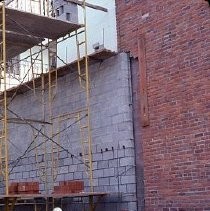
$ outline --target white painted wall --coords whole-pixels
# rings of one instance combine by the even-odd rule
[[[108,12],[99,11],[87,7],[87,16],[88,50],[89,54],[94,53],[93,44],[97,43],[104,44],[105,48],[113,51],[117,51],[117,38],[116,23],[115,4],[115,0],[87,0],[87,2],[107,8]],[[58,67],[66,64],[64,63],[69,63],[77,59],[76,42],[75,37],[66,40],[58,44],[58,55],[61,60],[58,59]],[[31,71],[27,71],[31,68],[31,62],[29,57],[26,61],[20,64],[21,70],[20,74],[17,79],[10,77],[8,78],[9,87],[19,84],[19,81],[26,81],[31,80],[32,76]],[[18,5],[18,9],[23,10],[30,12],[38,13],[39,11],[36,12],[37,6],[32,4],[33,9],[32,10],[28,1],[28,0],[20,0]],[[48,55],[46,51],[44,53],[44,69],[48,70]],[[79,23],[83,23],[83,13],[81,7],[79,7]],[[41,72],[41,68],[40,64],[34,64],[34,70],[37,74]],[[29,51],[27,51],[19,56],[22,59],[29,55]],[[10,6],[17,9],[17,0],[15,0]],[[34,47],[31,52],[37,52],[40,50],[38,47]],[[81,50],[81,56],[85,55],[84,54],[84,46]],[[80,41],[84,40],[84,37],[80,36]],[[24,76],[28,73],[27,77]],[[27,1],[27,4],[23,3]],[[38,58],[40,59],[40,54]]]
[[[103,42],[103,28],[104,30],[104,43],[106,47],[107,48],[114,51],[117,51],[117,42],[116,21],[116,15],[115,4],[115,0],[89,0],[88,2],[102,6],[108,9],[108,13],[98,11],[94,10],[88,9],[88,15],[87,13],[88,21],[89,41],[90,45],[91,44],[97,41],[101,43]]]
[[[87,0],[87,2],[107,8],[108,12],[99,11],[87,7],[87,21],[88,43],[88,53],[94,53],[93,44],[97,43],[104,44],[104,47],[108,49],[113,51],[117,51],[117,36],[116,23],[116,19],[115,0]],[[58,59],[58,66],[62,66],[66,63],[69,63],[77,59],[76,43],[75,36],[62,42],[58,44],[58,55],[61,60]],[[79,9],[79,23],[83,23],[83,12],[80,6]],[[21,55],[21,58],[24,58],[29,54],[26,52]],[[81,47],[81,55],[84,55],[84,48]],[[85,38],[80,35],[80,39],[82,42]],[[48,63],[46,58],[44,62],[46,64]],[[38,51],[36,47],[34,51]],[[60,61],[63,60],[64,62]]]
[[[99,42],[100,44],[104,44],[105,48],[106,48],[113,51],[117,51],[117,38],[116,23],[115,0],[89,0],[86,2],[102,6],[108,9],[108,10],[107,14],[106,12],[99,11],[89,8],[87,8],[87,21],[88,43],[88,53],[94,53],[93,44]],[[70,39],[72,40],[69,39],[65,41],[58,45],[58,55],[67,63],[68,63],[76,59],[76,51],[75,38]],[[79,14],[79,22],[83,24],[83,16],[81,8],[80,7]],[[64,64],[60,61],[58,61],[59,66]],[[83,37],[80,37],[81,40],[83,40]]]

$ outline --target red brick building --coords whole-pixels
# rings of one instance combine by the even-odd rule
[[[144,176],[144,192],[142,188],[143,183],[139,184],[139,197],[139,207],[143,207],[143,198],[145,201],[145,211],[177,211],[210,210],[210,10],[209,3],[204,0],[192,0],[188,1],[184,0],[177,1],[171,0],[116,0],[117,8],[118,45],[120,51],[130,52],[131,56],[135,58],[139,57],[138,45],[138,41],[144,34],[145,38],[147,89],[149,116],[149,126],[143,127],[137,122],[137,144],[139,147],[139,153],[137,157],[137,167],[142,168]],[[139,86],[133,86],[137,89],[136,106],[137,110],[142,102],[139,88],[142,82],[142,78],[140,78],[141,68],[139,68],[134,80]],[[134,64],[135,68],[139,66]],[[138,121],[137,117],[134,118]]]

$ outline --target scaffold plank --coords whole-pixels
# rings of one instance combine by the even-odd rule
[[[6,40],[7,46],[6,50],[7,60],[8,60],[16,56],[37,45],[43,41],[44,39],[38,37],[27,35],[22,34],[20,33],[8,31],[6,31]],[[2,37],[0,33],[0,40],[2,40]]]
[[[23,11],[13,9],[9,8],[6,8],[6,38],[7,52],[6,50],[7,60],[8,60],[16,56],[37,45],[42,42],[44,38],[56,40],[80,28],[81,25],[74,23],[68,22],[45,16],[38,15]],[[0,17],[0,22],[2,22],[2,17]],[[0,40],[2,40],[2,37],[0,37]]]
[[[6,8],[6,30],[10,31],[38,37],[45,38],[53,39],[57,39],[66,35],[67,34],[72,32],[81,27],[81,25],[75,23],[59,20],[51,17],[43,16],[27,12],[9,8]]]
[[[64,194],[22,194],[6,195],[0,195],[0,199],[11,198],[24,199],[28,200],[27,199],[46,198],[72,198],[81,197],[98,196],[104,196],[108,194],[107,192],[86,192],[82,193],[78,193]]]

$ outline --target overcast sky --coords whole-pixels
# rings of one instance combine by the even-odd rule
[[[116,22],[115,1],[116,0],[89,0],[86,2],[91,3],[97,5],[102,6],[108,9],[108,12],[99,11],[89,8],[87,8],[87,12],[88,42],[88,53],[92,53],[94,50],[92,46],[96,43],[103,44],[103,40],[104,42],[104,46],[108,49],[113,51],[117,51],[117,41]],[[72,61],[76,59],[75,48],[73,44],[75,41],[70,42],[68,39],[68,41],[61,43],[63,44],[58,47],[58,52],[61,56],[63,59],[68,58],[68,62]],[[82,23],[83,17],[81,9],[79,6],[80,10],[79,16],[80,22],[81,23]],[[65,52],[64,48],[67,48]]]

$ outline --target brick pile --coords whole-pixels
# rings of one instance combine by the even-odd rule
[[[14,182],[10,184],[9,189],[9,194],[13,194],[11,195],[18,194],[39,194],[39,183],[37,182]]]
[[[18,183],[16,182],[12,182],[9,186],[9,194],[18,194]]]
[[[55,186],[54,189],[54,194],[63,194],[76,193],[80,193],[84,191],[84,182],[82,181],[61,181],[60,183],[59,181],[59,186]]]

